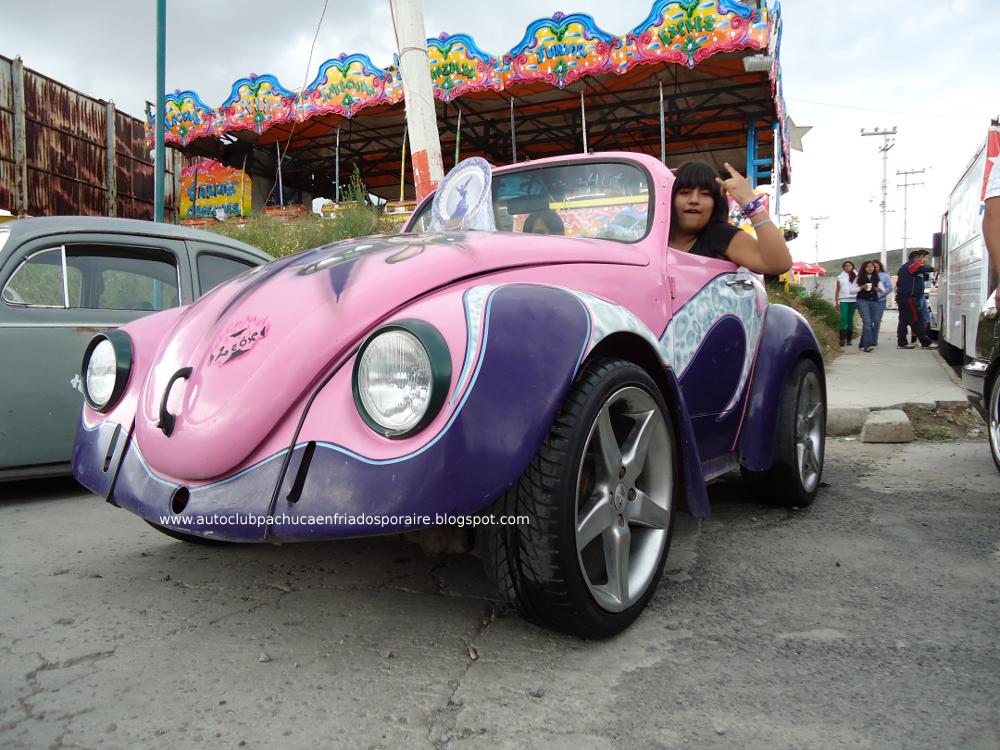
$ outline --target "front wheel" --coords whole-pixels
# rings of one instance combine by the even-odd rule
[[[502,593],[525,617],[544,626],[586,638],[606,638],[623,630],[642,612],[656,589],[671,542],[676,492],[675,441],[669,413],[659,389],[644,370],[626,361],[605,359],[591,363],[575,381],[548,436],[530,466],[493,509],[494,514],[527,516],[528,523],[518,526],[487,526],[482,545],[487,572],[498,584]]]
[[[789,507],[807,507],[814,501],[819,487],[824,463],[826,420],[826,395],[818,366],[812,360],[802,359],[793,368],[785,382],[778,407],[773,465],[767,471],[755,472],[743,469],[743,477],[754,498],[767,504]]]
[[[1000,372],[993,377],[993,381],[988,400],[987,422],[989,442],[994,463],[998,471],[1000,471]]]

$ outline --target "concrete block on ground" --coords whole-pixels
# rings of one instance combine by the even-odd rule
[[[915,438],[913,427],[906,413],[898,409],[890,409],[871,412],[866,419],[861,432],[861,441],[867,443],[905,443],[912,442]]]
[[[827,436],[847,436],[857,434],[861,431],[870,411],[867,407],[832,407],[828,409],[827,422]]]

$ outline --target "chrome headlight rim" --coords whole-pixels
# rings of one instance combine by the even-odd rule
[[[133,353],[131,339],[126,333],[120,330],[114,330],[99,334],[93,338],[86,348],[83,359],[81,373],[83,395],[88,406],[100,413],[105,413],[111,410],[119,401],[127,385],[133,362]],[[108,341],[112,346],[115,357],[115,378],[111,393],[106,403],[101,404],[93,399],[90,393],[87,382],[87,372],[91,357],[97,347],[102,341]]]
[[[451,357],[444,337],[433,325],[421,320],[402,320],[380,327],[367,337],[359,348],[355,358],[352,379],[352,392],[357,411],[368,426],[379,435],[391,439],[402,439],[415,435],[428,425],[440,412],[450,387],[452,371]],[[393,331],[403,331],[414,337],[423,348],[429,360],[431,369],[431,391],[427,407],[422,416],[413,426],[403,430],[393,430],[382,425],[369,413],[363,402],[359,388],[361,364],[365,353],[369,346],[382,335]]]

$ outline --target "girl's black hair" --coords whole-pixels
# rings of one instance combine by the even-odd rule
[[[847,260],[842,265],[842,270],[847,270],[843,267],[850,263],[852,266],[852,270],[847,272],[851,283],[853,283],[857,277],[857,266],[853,261]]]
[[[715,180],[719,175],[710,165],[702,161],[692,160],[683,164],[674,171],[675,180],[673,185],[671,199],[671,227],[676,226],[675,217],[674,199],[679,191],[683,189],[704,189],[710,192],[714,201],[713,209],[710,217],[710,221],[728,222],[729,211],[728,202],[722,191],[721,187]]]

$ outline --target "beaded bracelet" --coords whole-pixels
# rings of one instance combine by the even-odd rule
[[[760,211],[764,208],[764,201],[765,199],[763,195],[758,195],[751,201],[741,206],[741,209],[745,216],[750,217],[751,215]]]
[[[754,223],[750,226],[755,229],[763,225],[768,223],[772,223],[769,216],[759,221]]]

